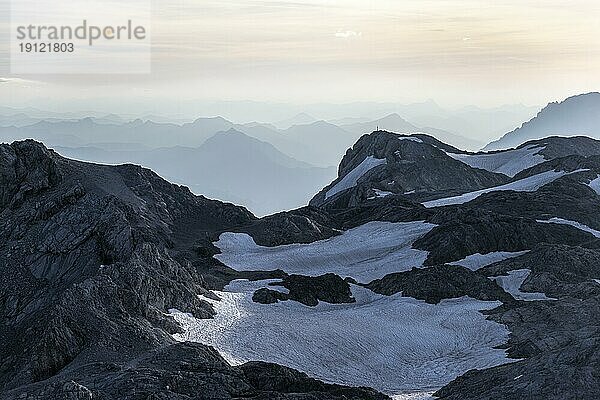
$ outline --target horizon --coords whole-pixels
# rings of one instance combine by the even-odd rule
[[[94,110],[140,109],[169,108],[168,114],[190,114],[190,103],[231,102],[253,102],[296,105],[353,103],[357,102],[411,104],[433,99],[443,107],[452,109],[472,105],[488,109],[511,103],[542,107],[549,102],[600,89],[600,78],[596,72],[600,67],[600,29],[591,10],[600,10],[598,2],[579,0],[566,10],[559,1],[545,2],[543,6],[532,0],[522,2],[504,1],[483,5],[473,0],[392,2],[388,0],[366,3],[354,0],[341,4],[332,0],[233,1],[205,1],[198,5],[186,0],[176,5],[153,0],[152,37],[152,72],[148,74],[118,75],[78,74],[10,74],[10,55],[4,48],[9,37],[9,1],[0,2],[0,94],[11,104],[26,106],[51,102],[56,107],[73,110],[75,104]],[[536,23],[532,25],[529,17],[536,14]]]

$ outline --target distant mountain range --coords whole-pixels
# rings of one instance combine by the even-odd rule
[[[191,188],[194,192],[244,205],[258,215],[264,215],[277,211],[295,208],[307,203],[311,196],[335,176],[335,167],[321,168],[294,159],[284,154],[268,143],[260,141],[233,129],[215,134],[198,147],[185,147],[179,146],[150,149],[135,148],[129,149],[86,146],[87,147],[54,147],[60,154],[70,158],[107,164],[135,163],[150,168],[169,180],[183,184]]]
[[[172,123],[138,119],[127,122],[117,115],[103,115],[96,113],[92,116],[80,119],[60,119],[74,115],[53,113],[49,118],[40,120],[41,111],[32,109],[17,113],[12,109],[4,107],[0,111],[4,118],[14,118],[15,126],[0,127],[0,141],[9,142],[29,138],[40,140],[67,156],[88,161],[116,164],[129,162],[146,166],[153,169],[166,178],[190,186],[195,192],[245,205],[260,216],[302,205],[334,176],[334,167],[360,137],[378,129],[407,134],[420,134],[422,138],[433,137],[441,142],[437,145],[470,150],[480,149],[484,143],[449,131],[431,127],[440,125],[418,125],[395,112],[373,121],[362,118],[344,118],[333,123],[317,119],[306,112],[274,124],[254,122],[237,124],[222,117],[199,118],[188,123]],[[553,135],[585,135],[600,138],[600,93],[589,93],[548,105],[535,117],[518,128],[486,146],[485,151],[514,147],[531,140]],[[473,116],[476,125],[503,113],[507,115],[524,115],[524,107],[507,106],[499,109],[485,111],[472,106],[461,110],[461,116]],[[448,112],[433,102],[427,102],[401,107],[401,111],[423,122],[434,121],[425,115],[433,111],[439,112],[439,118],[450,118]],[[511,163],[489,170],[493,172],[512,172],[514,167]],[[485,155],[476,155],[468,160],[487,160]],[[438,178],[444,175],[439,171]]]
[[[525,123],[520,127],[506,134],[498,140],[487,145],[483,150],[493,150],[504,149],[518,146],[527,141],[554,135],[559,136],[574,136],[583,135],[600,139],[600,93],[593,92],[570,97],[561,102],[550,103],[544,108],[532,119]]]

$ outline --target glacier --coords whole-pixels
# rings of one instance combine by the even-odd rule
[[[292,367],[324,381],[355,386],[369,386],[402,399],[401,393],[432,392],[470,369],[482,369],[510,362],[505,352],[497,347],[507,342],[509,332],[505,326],[488,320],[478,311],[494,308],[501,302],[478,301],[467,297],[442,301],[438,306],[398,294],[391,296],[378,295],[363,287],[350,285],[356,304],[330,304],[321,302],[314,308],[292,301],[266,305],[252,302],[253,291],[267,286],[270,281],[251,282],[246,280],[237,280],[228,285],[223,292],[214,292],[221,300],[204,299],[212,304],[216,312],[214,319],[197,319],[173,309],[171,313],[184,329],[184,333],[175,335],[176,340],[198,342],[215,347],[226,360],[235,365],[252,360],[272,362]]]
[[[400,223],[380,222],[371,222],[344,232],[338,236],[308,244],[294,244],[272,247],[258,246],[250,235],[242,233],[222,233],[215,244],[222,252],[214,257],[226,265],[239,271],[269,271],[281,269],[290,274],[298,274],[316,276],[328,273],[334,273],[344,278],[351,277],[362,283],[367,283],[391,273],[407,271],[414,267],[421,267],[428,256],[428,252],[411,248],[413,243],[436,226],[422,221]]]

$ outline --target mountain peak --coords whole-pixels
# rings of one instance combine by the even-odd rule
[[[600,92],[591,92],[570,97],[560,102],[552,102],[545,107],[532,119],[513,131],[508,133],[499,139],[487,145],[484,150],[496,150],[516,147],[530,140],[540,139],[549,136],[575,136],[579,135],[600,138]]]

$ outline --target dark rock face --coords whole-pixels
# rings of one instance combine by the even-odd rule
[[[315,277],[296,275],[292,275],[285,277],[281,283],[271,283],[272,286],[282,286],[288,289],[289,293],[283,293],[265,288],[257,290],[253,296],[253,301],[260,303],[267,304],[275,303],[279,301],[293,300],[308,306],[315,306],[321,301],[334,304],[351,303],[357,301],[353,298],[348,282],[337,275],[331,273]]]
[[[546,160],[550,160],[564,157],[572,155],[577,155],[586,157],[600,155],[600,141],[592,138],[583,136],[565,137],[552,136],[542,139],[531,141],[524,144],[518,147],[524,147],[533,144],[538,144],[545,147],[540,152]]]
[[[200,400],[219,399],[308,399],[323,400],[362,399],[383,400],[389,398],[371,389],[361,388],[350,388],[323,383],[291,369],[273,364],[254,362],[232,368],[214,349],[195,343],[178,343],[159,348],[146,353],[141,357],[134,359],[125,367],[112,363],[96,363],[92,365],[84,365],[65,372],[65,382],[31,384],[18,390],[6,392],[3,398],[10,399],[20,399],[25,392],[28,399],[196,399]]]
[[[438,212],[426,221],[439,225],[414,243],[413,248],[431,251],[425,265],[433,265],[458,260],[472,254],[479,253],[484,254],[496,251],[519,251],[531,249],[541,243],[578,244],[595,241],[594,237],[590,234],[572,227],[563,225],[539,223],[532,219],[504,215],[492,212],[480,211],[475,209],[465,210],[460,206],[452,206]]]
[[[499,300],[506,304],[512,304],[516,301],[494,282],[479,274],[463,267],[450,265],[440,265],[427,268],[414,268],[410,271],[390,274],[381,279],[373,281],[365,286],[376,293],[390,295],[401,292],[403,296],[424,300],[431,304],[437,304],[442,300],[466,296],[485,301]]]
[[[416,192],[421,195],[443,193],[450,195],[467,192],[503,184],[510,179],[506,176],[471,167],[450,157],[429,138],[425,135],[411,136],[403,136],[383,131],[378,131],[361,137],[352,149],[348,150],[340,164],[338,175],[338,179],[324,189],[311,200],[310,205],[330,209],[340,209],[357,206],[375,196],[374,189],[401,195],[410,192]],[[369,156],[386,160],[386,164],[375,167],[359,178],[357,186],[327,198],[326,193]]]
[[[184,310],[199,318],[209,318],[215,313],[208,303],[199,299],[198,294],[214,297],[207,289],[240,276],[211,258],[215,250],[210,242],[223,231],[253,224],[257,219],[243,208],[193,195],[187,188],[170,184],[148,170],[133,165],[111,166],[95,165],[64,159],[33,140],[0,146],[0,303],[0,392],[11,398],[29,397],[43,399],[76,398],[224,398],[261,396],[263,391],[246,382],[241,370],[231,368],[212,350],[192,345],[175,345],[171,335],[181,328],[166,312],[170,307]],[[329,394],[317,393],[315,398],[336,398]],[[222,370],[224,375],[210,371],[213,367]]]
[[[266,288],[262,288],[254,292],[252,299],[254,302],[264,304],[273,304],[279,301],[284,301],[289,300],[289,296],[285,293],[284,293]]]
[[[313,379],[307,377],[306,374],[273,364],[251,362],[241,366],[247,380],[251,383],[253,387],[264,392],[257,398],[264,399],[286,399],[290,398],[299,399],[318,399],[378,400],[388,399],[388,397],[367,388],[349,388],[338,385],[325,384]]]
[[[331,216],[323,211],[313,207],[306,207],[300,209],[288,212],[284,212],[262,218],[249,226],[245,226],[240,230],[251,235],[257,244],[264,246],[276,246],[294,243],[310,243],[319,240],[327,239],[340,234],[340,230],[336,228],[336,222],[332,220]]]
[[[525,268],[532,271],[520,288],[525,292],[542,292],[553,298],[570,297],[584,299],[600,295],[600,285],[594,281],[600,274],[600,251],[564,245],[543,245],[515,259],[509,259],[483,268],[477,272],[489,276],[499,276],[514,270]]]
[[[552,297],[557,297],[558,301],[543,301],[519,302],[517,307],[500,307],[489,312],[489,318],[508,326],[511,334],[507,349],[511,357],[525,360],[481,371],[471,371],[451,383],[436,393],[441,399],[569,399],[580,399],[595,398],[600,391],[599,375],[600,367],[600,325],[598,317],[600,313],[600,284],[592,280],[598,275],[600,251],[573,246],[543,245],[522,256],[502,261],[483,268],[476,272],[488,276],[498,276],[513,270],[526,268],[532,271],[521,287],[523,292],[543,292]]]

